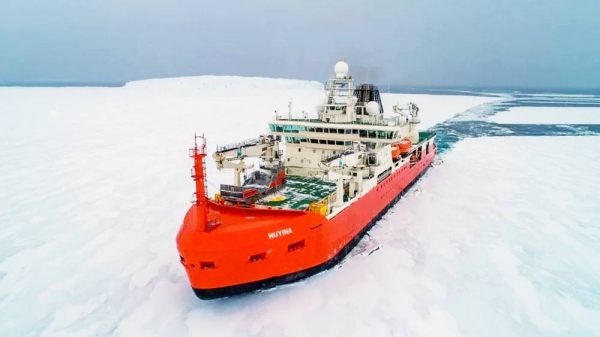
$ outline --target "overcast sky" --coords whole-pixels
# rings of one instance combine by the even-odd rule
[[[329,76],[336,61],[344,58],[350,63],[350,72],[363,81],[369,72],[371,81],[379,84],[424,85],[551,87],[600,87],[600,0],[399,0],[388,1],[366,0],[305,0],[299,1],[277,0],[167,0],[0,0],[0,82],[56,81],[124,81],[136,79],[212,74],[244,75],[322,80]]]

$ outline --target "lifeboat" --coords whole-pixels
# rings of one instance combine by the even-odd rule
[[[405,138],[399,142],[392,145],[398,147],[399,149],[400,154],[405,154],[409,152],[411,150],[412,146],[412,142],[408,139]]]
[[[392,145],[391,149],[392,159],[395,160],[399,159],[401,155],[401,151],[399,146],[395,145]]]

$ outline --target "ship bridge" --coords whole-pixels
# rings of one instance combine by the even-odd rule
[[[394,116],[385,118],[379,89],[374,84],[361,84],[356,86],[352,77],[348,73],[348,65],[344,62],[339,62],[335,67],[335,77],[330,79],[327,83],[327,95],[323,103],[316,107],[316,115],[310,116],[305,113],[298,115],[292,114],[291,100],[287,116],[277,113],[269,124],[270,133],[284,138],[286,142],[286,158],[284,164],[287,167],[303,168],[313,172],[318,169],[318,163],[323,156],[333,156],[348,149],[356,143],[363,143],[369,148],[382,154],[390,152],[391,144],[397,143],[406,138],[415,143],[419,141],[419,136],[417,126],[419,122],[418,115],[418,108],[412,103],[404,107],[399,105],[394,106]],[[408,110],[410,114],[405,114],[403,110]]]

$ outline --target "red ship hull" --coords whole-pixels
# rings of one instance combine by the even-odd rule
[[[332,267],[342,260],[363,236],[431,165],[437,152],[435,145],[414,165],[406,164],[383,180],[379,184],[330,220],[317,212],[278,209],[244,208],[222,205],[208,200],[208,218],[219,217],[221,225],[209,231],[198,228],[197,212],[198,206],[194,205],[188,210],[177,238],[178,249],[192,287],[198,298],[211,299],[236,295],[296,281],[310,276]]]

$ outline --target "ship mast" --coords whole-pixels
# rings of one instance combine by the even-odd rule
[[[205,160],[206,154],[206,140],[203,134],[201,137],[195,134],[194,147],[190,149],[190,157],[194,159],[194,165],[191,176],[195,182],[195,198],[194,203],[196,207],[197,219],[197,230],[202,231],[207,230],[208,220],[208,200],[206,194],[207,187],[206,184],[206,164]],[[200,139],[202,143],[198,144],[198,139]]]

